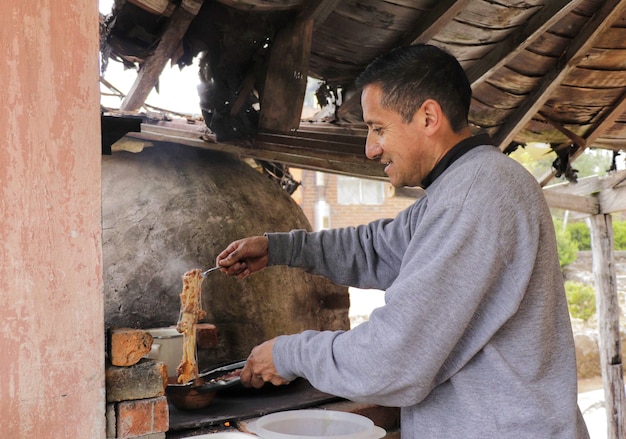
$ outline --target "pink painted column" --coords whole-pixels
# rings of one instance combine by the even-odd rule
[[[0,438],[105,438],[104,348],[101,245],[100,144],[98,65],[98,0],[49,0],[29,1],[3,1],[0,10],[0,39],[2,58],[0,65],[0,101],[3,107],[0,122]]]

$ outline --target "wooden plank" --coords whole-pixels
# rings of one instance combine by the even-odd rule
[[[465,43],[469,45],[479,45],[475,43],[480,40],[480,45],[486,45],[491,46],[499,41],[503,40],[506,36],[510,34],[510,29],[494,29],[486,27],[480,27],[462,22],[457,20],[453,20],[443,29],[438,32],[434,38],[436,41],[450,44],[461,44]]]
[[[609,29],[599,36],[595,45],[594,46],[598,48],[617,49],[626,49],[626,27],[617,27],[617,26]]]
[[[586,107],[582,101],[577,104],[570,104],[552,100],[550,102],[546,103],[540,113],[547,119],[546,115],[550,115],[554,122],[554,124],[558,123],[562,125],[571,124],[578,126],[583,125],[589,125],[593,123],[601,112],[605,110],[605,107],[596,105],[587,105]],[[574,138],[567,136],[571,139],[574,140]],[[562,121],[557,123],[556,120]]]
[[[597,198],[593,196],[574,195],[551,190],[544,189],[544,195],[548,204],[552,208],[558,208],[593,215],[598,214],[600,211],[599,202]]]
[[[552,0],[546,3],[543,8],[537,12],[522,26],[492,48],[490,52],[478,62],[474,63],[467,71],[468,76],[472,84],[477,84],[481,82],[493,72],[506,64],[514,58],[555,23],[569,12],[581,0]]]
[[[506,119],[506,113],[500,109],[482,103],[473,97],[469,113],[469,122],[482,128],[498,126],[502,125]]]
[[[455,20],[461,22],[477,27],[502,30],[514,28],[520,26],[525,23],[536,13],[542,9],[542,5],[534,5],[512,6],[482,0],[471,3],[458,14]]]
[[[529,50],[525,50],[520,52],[517,56],[507,63],[507,68],[508,68],[520,74],[531,77],[536,76],[541,76],[547,73],[554,64],[556,59],[551,56],[535,53]]]
[[[515,136],[546,102],[554,90],[560,85],[562,81],[576,66],[580,60],[593,45],[595,38],[612,25],[613,21],[622,15],[626,9],[626,0],[607,0],[578,33],[566,50],[559,62],[544,78],[537,89],[530,94],[526,102],[510,115],[507,121],[498,131],[495,140],[501,149],[505,149]]]
[[[623,439],[626,435],[626,396],[624,386],[621,351],[621,343],[619,321],[620,314],[615,269],[613,233],[611,215],[607,214],[592,215],[590,222],[593,268],[596,290],[596,302],[599,330],[600,360],[602,372],[607,420],[607,439]]]
[[[572,87],[561,85],[546,103],[553,106],[557,103],[560,105],[575,105],[581,102],[601,107],[613,106],[621,96],[623,92],[623,88],[603,88],[601,89],[585,87]]]
[[[551,125],[556,129],[562,133],[580,148],[584,148],[586,145],[586,140],[579,136],[575,133],[567,129],[567,128],[553,120],[552,118],[542,112],[538,113]],[[559,115],[562,116],[562,114]]]
[[[388,178],[379,163],[369,160],[362,154],[352,154],[336,152],[321,151],[311,148],[294,146],[288,143],[280,143],[278,139],[270,141],[231,143],[219,143],[209,136],[203,135],[203,131],[194,126],[193,128],[173,128],[169,126],[142,124],[141,133],[129,133],[124,137],[133,140],[144,140],[175,143],[211,150],[229,153],[242,158],[249,158],[276,162],[307,169],[375,179],[388,182]]]
[[[600,212],[607,213],[615,213],[620,212],[626,210],[626,187],[619,187],[612,189],[605,189],[600,192],[598,198],[599,198]]]
[[[259,122],[259,128],[287,132],[298,128],[300,121],[300,117],[305,96],[307,83],[313,26],[313,20],[293,22],[279,32],[271,49],[270,57],[261,99],[261,108]]]
[[[489,78],[488,82],[494,86],[509,93],[519,95],[527,95],[538,88],[541,85],[542,77],[532,77],[521,75],[505,66],[501,68],[497,71]]]
[[[305,21],[312,20],[314,24],[314,29],[316,29],[322,25],[340,2],[340,0],[309,0],[300,12],[297,18],[300,21]]]
[[[383,1],[371,2],[365,8],[359,0],[342,0],[333,13],[347,22],[353,22],[368,27],[386,29],[401,33],[412,26],[422,18],[423,12],[413,6],[401,5]]]
[[[146,58],[141,66],[138,74],[126,97],[125,97],[120,106],[120,110],[125,111],[137,111],[144,103],[151,91],[157,83],[160,75],[180,44],[184,35],[204,0],[196,0],[189,2],[197,7],[191,12],[181,5],[173,12],[166,26],[166,28],[153,54]]]
[[[544,187],[544,192],[557,192],[561,194],[569,194],[583,196],[599,193],[603,187],[599,176],[594,176],[589,177],[578,179],[577,183],[564,182]]]
[[[613,70],[611,71],[587,69],[575,67],[563,80],[563,85],[570,86],[586,87],[607,88],[626,87],[626,70]]]
[[[326,152],[347,154],[365,157],[365,143],[360,144],[348,143],[336,137],[332,138],[327,136],[323,137],[306,136],[308,137],[276,134],[261,132],[254,137],[257,144],[273,144],[288,145],[299,148],[303,151],[309,150],[312,152],[318,152],[321,154]]]
[[[506,92],[506,91],[494,86],[488,82],[484,82],[477,84],[473,92],[474,99],[480,102],[484,105],[500,109],[513,109],[518,107],[525,97]]]
[[[259,12],[266,11],[281,11],[297,9],[303,5],[307,0],[217,0],[218,2],[236,9],[247,11],[255,11]]]
[[[606,49],[592,48],[588,53],[586,57],[581,60],[578,66],[590,69],[607,70],[626,70],[626,49]]]
[[[602,118],[597,121],[597,122],[586,137],[587,145],[590,146],[606,131],[612,126],[613,126],[615,122],[626,110],[626,92],[624,92],[611,109],[603,114]]]
[[[427,43],[436,35],[464,9],[469,5],[470,0],[442,0],[435,3],[433,9],[417,22],[413,29],[406,34],[400,43],[401,46],[422,43]]]

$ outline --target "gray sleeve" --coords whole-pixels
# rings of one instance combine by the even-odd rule
[[[421,225],[421,229],[408,248],[399,275],[386,292],[386,305],[375,310],[368,321],[347,332],[309,331],[301,334],[278,337],[274,346],[275,363],[278,371],[284,377],[304,376],[317,388],[355,401],[364,400],[384,405],[405,406],[414,404],[426,397],[433,388],[450,377],[479,352],[503,323],[514,314],[523,294],[523,284],[507,285],[508,278],[506,245],[502,245],[508,230],[490,228],[494,216],[473,213],[458,206],[433,212]],[[521,265],[517,269],[521,272],[529,268]]]
[[[360,226],[326,230],[318,232],[308,232],[304,230],[296,230],[286,233],[267,233],[269,256],[268,265],[286,265],[303,269],[311,274],[322,275],[339,284],[363,288],[386,289],[399,273],[403,255],[410,239],[411,231],[409,224],[411,216],[409,209],[395,219],[384,219]]]

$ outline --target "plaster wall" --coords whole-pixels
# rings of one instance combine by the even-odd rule
[[[0,36],[3,58],[0,68],[0,98],[3,108],[0,127],[0,438],[105,438],[104,397],[104,351],[101,233],[99,88],[98,83],[98,1],[39,0],[3,2],[0,15]]]

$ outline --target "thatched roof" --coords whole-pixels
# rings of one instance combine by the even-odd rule
[[[379,165],[366,162],[363,151],[365,132],[360,122],[359,94],[352,81],[373,58],[398,46],[421,42],[430,43],[446,49],[460,60],[473,85],[474,96],[469,118],[474,130],[489,132],[504,152],[529,141],[549,143],[562,154],[562,172],[567,172],[567,165],[587,147],[622,150],[626,137],[626,0],[285,0],[281,1],[225,0],[175,0],[118,0],[113,15],[104,20],[105,53],[149,71],[151,61],[161,68],[169,58],[181,65],[190,64],[193,57],[202,54],[204,61],[201,75],[207,86],[203,108],[211,130],[206,137],[215,148],[231,150],[241,155],[314,169],[382,177]],[[319,95],[329,100],[331,109],[322,120],[300,122],[299,117],[307,75],[325,81]],[[128,96],[126,110],[135,110],[139,106]],[[149,90],[155,81],[146,79]]]

